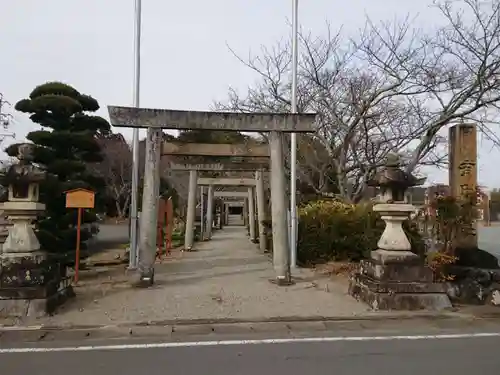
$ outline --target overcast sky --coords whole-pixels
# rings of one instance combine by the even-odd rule
[[[257,78],[229,52],[227,45],[245,57],[250,50],[257,52],[262,44],[270,46],[278,40],[290,36],[291,0],[143,0],[141,107],[207,110],[213,101],[226,99],[229,86],[243,90]],[[12,104],[27,96],[36,85],[53,80],[62,81],[72,85],[80,91],[94,96],[101,105],[100,115],[107,117],[106,105],[132,105],[134,0],[0,0],[0,90]],[[333,26],[343,26],[345,31],[353,33],[363,25],[366,13],[375,21],[415,15],[419,26],[426,28],[435,26],[435,11],[430,8],[431,0],[301,0],[299,15],[301,27],[317,34],[323,33],[327,20]],[[480,142],[479,175],[480,183],[493,187],[500,187],[500,176],[494,164],[500,164],[500,152],[486,142]],[[25,117],[14,112],[15,120],[12,128],[18,141],[24,139],[26,133],[37,128]],[[429,178],[431,182],[447,182],[447,172],[431,171]],[[12,143],[12,139],[5,139],[2,146]],[[130,139],[132,131],[125,131],[125,136]]]

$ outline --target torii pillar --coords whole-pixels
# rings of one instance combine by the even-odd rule
[[[214,220],[213,212],[214,210],[214,188],[213,184],[208,186],[207,197],[207,221],[206,226],[207,238],[209,241],[212,237],[212,235]]]
[[[195,170],[190,170],[189,174],[188,197],[187,208],[184,249],[187,251],[191,251],[193,247],[194,243],[194,230],[196,214],[196,203],[197,199],[196,196],[198,172]]]
[[[267,251],[266,241],[267,242],[265,229],[264,222],[266,219],[266,211],[265,196],[263,176],[263,172],[261,170],[257,170],[255,175],[256,185],[256,193],[257,207],[258,227],[259,249],[263,252]]]
[[[255,215],[255,205],[254,192],[254,188],[250,186],[249,188],[248,186],[248,212],[249,232],[250,240],[255,243],[256,241]]]

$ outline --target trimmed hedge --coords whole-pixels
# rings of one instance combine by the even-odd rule
[[[335,200],[320,200],[308,204],[299,210],[297,257],[299,264],[306,265],[318,264],[334,260],[339,261],[358,261],[368,257],[371,251],[377,249],[377,243],[385,227],[384,223],[379,214],[373,211],[371,203],[354,205]],[[419,254],[424,254],[425,245],[418,231],[417,226],[410,222],[406,222],[404,227],[412,245],[413,251]]]

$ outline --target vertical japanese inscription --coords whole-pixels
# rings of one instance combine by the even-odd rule
[[[449,139],[449,172],[451,193],[457,197],[462,197],[476,190],[477,184],[477,148],[476,143],[477,139],[475,126],[470,124],[459,124],[450,128]]]
[[[475,124],[459,124],[450,128],[449,135],[449,175],[450,191],[452,195],[460,199],[472,199],[475,205],[477,198],[476,192],[477,188],[477,136]],[[470,222],[470,228],[463,228],[463,235],[457,241],[463,246],[477,247],[477,236],[475,228],[476,226],[475,222]]]

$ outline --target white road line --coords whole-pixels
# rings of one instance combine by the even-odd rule
[[[43,328],[43,326],[42,325],[32,326],[4,326],[0,325],[0,331],[28,331],[39,330]]]
[[[65,347],[54,347],[0,348],[0,354],[27,353],[73,352],[90,351],[100,351],[111,350],[115,351],[122,350],[145,349],[191,347],[214,346],[249,345],[270,344],[316,343],[334,342],[377,341],[412,340],[431,340],[454,339],[468,339],[494,337],[500,337],[500,332],[494,332],[490,333],[453,334],[431,335],[388,336],[374,336],[358,337],[354,336],[338,337],[322,337],[300,338],[271,339],[249,340],[198,341],[196,342],[170,342],[143,344],[102,345],[97,345]]]

